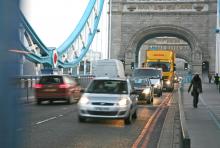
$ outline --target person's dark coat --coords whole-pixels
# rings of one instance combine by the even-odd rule
[[[218,85],[219,81],[219,77],[217,73],[214,78],[215,78],[215,84]]]
[[[202,83],[200,78],[199,75],[195,75],[192,80],[188,90],[189,93],[191,89],[191,87],[193,87],[192,92],[192,94],[195,93],[197,94],[202,93]]]

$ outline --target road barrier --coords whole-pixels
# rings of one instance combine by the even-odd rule
[[[81,87],[81,88],[85,89],[88,85],[93,79],[95,76],[93,75],[83,75],[79,76],[74,76],[74,77]]]
[[[16,77],[15,83],[18,89],[20,89],[22,99],[23,98],[25,98],[25,103],[27,103],[31,102],[31,99],[34,95],[34,89],[33,89],[35,84],[38,83],[39,80],[41,76],[44,76],[42,75],[22,75],[24,76],[20,76]],[[73,76],[73,77],[79,84],[81,88],[85,89],[94,77],[93,75],[84,75],[80,76]]]
[[[178,96],[179,111],[180,119],[181,129],[180,146],[182,148],[190,148],[191,146],[191,142],[188,132],[186,124],[185,114],[184,113],[183,104],[182,100],[183,92],[182,86],[178,89],[178,93],[179,97]]]
[[[30,88],[30,89],[34,87],[34,86],[39,80],[41,76],[44,76],[42,75],[37,75],[39,76],[33,75],[25,75],[21,76],[18,76],[17,79],[18,84],[17,82],[17,84],[19,88]],[[82,88],[86,88],[91,81],[95,76],[93,75],[82,75],[80,76],[73,76],[73,77],[79,84]]]

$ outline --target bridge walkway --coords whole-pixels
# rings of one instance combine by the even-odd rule
[[[188,128],[189,135],[191,142],[191,148],[219,148],[220,144],[220,94],[215,84],[213,84],[203,83],[203,92],[204,93],[200,94],[198,108],[194,108],[193,105],[193,99],[191,95],[187,92],[189,84],[185,84],[183,87],[184,90],[182,100],[183,98],[183,106],[185,114],[187,128]]]

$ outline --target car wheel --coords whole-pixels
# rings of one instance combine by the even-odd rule
[[[84,117],[78,116],[78,121],[81,122],[85,122],[86,120]]]
[[[154,97],[152,95],[151,102],[153,104]]]
[[[129,112],[128,118],[127,116],[124,120],[124,123],[127,125],[131,124],[132,120],[132,116]]]
[[[67,104],[72,104],[74,99],[73,96],[74,95],[70,96],[67,100]]]
[[[147,99],[146,103],[149,104],[151,103],[151,99]]]
[[[37,105],[40,105],[41,104],[41,100],[38,99],[37,101]]]
[[[136,119],[137,117],[137,110],[135,110],[134,114],[132,116],[133,119]]]

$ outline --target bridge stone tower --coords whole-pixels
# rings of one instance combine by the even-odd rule
[[[205,61],[209,62],[209,71],[215,71],[215,62],[216,34],[215,36],[217,1],[215,0],[146,0],[111,0],[111,8],[110,15],[111,13],[110,28],[111,33],[110,36],[110,58],[124,59],[126,64],[126,72],[131,73],[130,65],[133,61],[137,66],[138,59],[138,55],[140,48],[144,42],[155,37],[167,36],[176,37],[185,41],[189,44],[190,48],[184,51],[177,51],[177,58],[185,59],[192,67],[193,72],[198,72],[202,73],[202,62]]]

